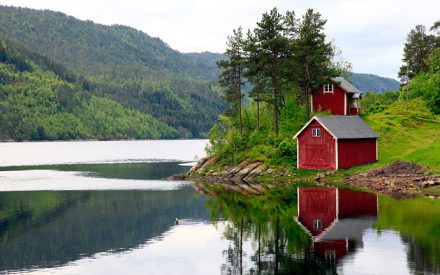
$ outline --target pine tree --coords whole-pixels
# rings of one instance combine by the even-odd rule
[[[264,13],[261,21],[257,23],[257,27],[254,31],[254,33],[257,44],[256,50],[260,59],[258,62],[261,64],[261,80],[266,79],[270,82],[270,97],[267,99],[269,104],[272,106],[274,114],[274,131],[275,135],[278,135],[279,129],[279,116],[282,105],[284,94],[282,87],[285,81],[284,74],[289,53],[288,40],[284,35],[284,31],[283,16],[274,8],[268,13]],[[264,85],[260,85],[260,88],[267,89]]]
[[[293,20],[289,20],[287,29],[291,32],[290,36],[294,38],[291,42],[297,68],[297,81],[301,88],[303,95],[303,99],[306,109],[307,120],[310,120],[310,113],[309,96],[311,91],[328,81],[331,76],[334,76],[334,72],[331,67],[331,60],[333,56],[333,48],[331,43],[327,43],[325,39],[324,26],[327,20],[321,19],[321,13],[312,11],[314,10],[309,8],[300,21]]]
[[[244,41],[241,26],[237,30],[233,29],[233,36],[228,36],[227,43],[227,48],[225,54],[228,59],[223,59],[217,62],[217,64],[222,70],[219,79],[219,83],[224,89],[224,96],[227,102],[233,106],[232,110],[233,116],[237,116],[241,135],[243,131],[242,112],[241,110],[242,106],[242,98],[243,96],[241,91],[244,84],[242,78],[244,65],[243,50]]]

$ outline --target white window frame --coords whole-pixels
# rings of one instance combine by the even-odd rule
[[[334,92],[334,85],[332,84],[324,84],[323,87],[323,94],[331,93],[332,95]]]
[[[320,137],[321,135],[321,129],[319,128],[312,128],[312,137]]]

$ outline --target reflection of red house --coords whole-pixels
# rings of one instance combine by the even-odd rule
[[[360,114],[360,101],[362,98],[362,93],[354,86],[342,77],[335,77],[337,78],[332,78],[330,82],[321,86],[316,90],[311,93],[311,106],[313,112],[324,111],[328,111],[334,115],[356,115]]]
[[[314,241],[314,249],[316,254],[323,257],[336,260],[346,255],[351,247],[362,241],[362,232],[371,227],[374,222],[377,215],[377,195],[371,193],[351,190],[347,189],[325,188],[298,188],[298,215],[297,220],[310,235]]]
[[[348,168],[357,165],[374,162],[377,160],[377,140],[379,137],[359,116],[315,116],[293,137],[297,139],[297,169],[335,170]]]

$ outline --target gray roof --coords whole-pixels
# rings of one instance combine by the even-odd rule
[[[379,138],[376,132],[372,129],[358,116],[348,116],[337,115],[333,116],[317,116],[314,118],[334,136],[339,139],[350,139],[373,138]]]
[[[362,92],[360,91],[353,85],[345,79],[341,77],[334,77],[336,78],[331,78],[332,81],[338,84],[338,86],[342,87],[347,93],[349,93],[353,94],[353,98],[359,98],[362,94]]]
[[[362,240],[362,236],[364,231],[368,229],[372,228],[377,219],[377,216],[363,216],[365,217],[350,218],[340,219],[334,224],[326,230],[319,236],[319,240],[339,240],[343,239],[358,240]]]

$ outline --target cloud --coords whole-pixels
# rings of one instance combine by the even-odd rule
[[[417,24],[431,25],[434,21],[439,19],[440,1],[436,0],[314,0],[310,1],[296,0],[228,0],[218,1],[196,0],[131,0],[127,1],[109,0],[7,0],[0,0],[0,4],[54,10],[63,12],[81,19],[109,25],[114,24],[124,24],[141,30],[152,36],[161,38],[173,48],[183,52],[205,51],[224,52],[226,38],[234,28],[241,26],[246,29],[255,27],[256,22],[260,20],[262,13],[268,11],[275,6],[283,13],[288,10],[294,10],[300,16],[309,8],[313,8],[321,13],[323,18],[327,19],[326,32],[329,40],[334,40],[343,51],[343,56],[354,65],[354,71],[379,74],[395,78],[400,65],[403,46],[408,32]]]

